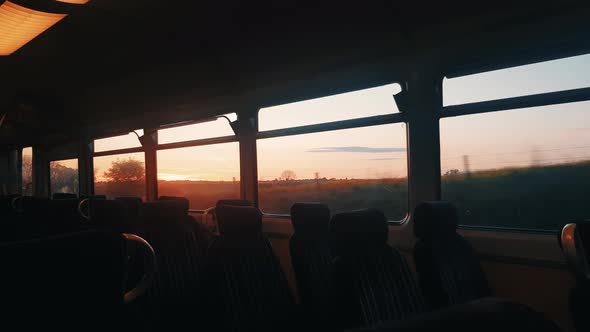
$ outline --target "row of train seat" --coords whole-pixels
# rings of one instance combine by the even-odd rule
[[[342,295],[348,287],[358,289],[359,294],[354,294],[352,300],[340,299],[339,304],[348,303],[355,300],[359,302],[349,306],[344,316],[351,320],[350,325],[365,325],[385,320],[406,318],[431,308],[436,309],[493,295],[478,261],[469,244],[456,232],[458,215],[453,205],[445,202],[424,202],[416,208],[414,216],[414,231],[418,240],[415,247],[414,257],[419,279],[420,290],[416,285],[404,259],[398,252],[387,244],[388,231],[386,218],[380,211],[372,209],[337,214],[332,217],[327,206],[315,203],[297,203],[292,206],[291,215],[294,233],[290,241],[290,252],[302,302],[316,321],[325,317],[325,308],[330,307],[331,283],[336,282],[334,293]],[[344,275],[354,280],[341,280]]]
[[[294,330],[341,330],[378,324],[390,321],[406,321],[427,315],[432,309],[452,306],[490,295],[489,287],[469,246],[456,232],[456,211],[446,203],[427,202],[418,207],[415,212],[417,242],[415,256],[419,277],[417,282],[401,254],[388,244],[388,223],[382,212],[372,209],[330,215],[328,208],[320,204],[295,204],[292,209],[293,236],[290,242],[290,249],[302,305],[296,305],[282,269],[269,241],[262,231],[262,213],[247,201],[225,200],[218,202],[214,210],[219,235],[208,234],[188,213],[188,200],[177,197],[161,197],[157,202],[143,202],[138,198],[121,198],[113,200],[89,197],[82,223],[86,228],[114,233],[134,233],[147,240],[153,248],[157,265],[152,282],[146,293],[129,307],[140,317],[145,329],[156,331],[180,329],[198,318],[207,330],[248,331]],[[124,289],[130,289],[142,279],[149,261],[133,260],[128,263]],[[66,202],[74,198],[63,197]]]

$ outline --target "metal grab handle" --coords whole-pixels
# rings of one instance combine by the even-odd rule
[[[122,235],[125,239],[128,247],[130,246],[144,249],[144,253],[149,256],[147,260],[143,261],[147,263],[144,266],[144,274],[136,286],[124,294],[124,302],[127,303],[131,302],[146,292],[154,278],[156,270],[156,258],[155,253],[152,247],[145,239],[133,234],[123,233]]]
[[[590,267],[588,263],[585,251],[581,239],[576,231],[576,223],[571,223],[564,226],[561,233],[561,240],[564,254],[568,263],[580,277],[590,280]]]
[[[87,221],[91,220],[90,219],[90,216],[84,213],[82,209],[82,207],[84,203],[88,203],[89,205],[89,200],[90,199],[86,198],[82,200],[81,200],[78,205],[78,211],[79,215]]]
[[[211,207],[206,209],[203,213],[202,218],[202,224],[209,229],[210,232],[214,234],[219,234],[216,217],[215,211],[216,213],[216,207]],[[212,224],[208,223],[207,217],[211,216],[212,218]]]
[[[18,197],[14,197],[11,202],[11,205],[13,212],[19,213],[23,211],[19,211],[17,207],[17,202],[20,200],[22,200],[23,196],[16,196]]]

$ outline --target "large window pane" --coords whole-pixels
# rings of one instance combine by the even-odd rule
[[[258,140],[259,199],[262,210],[267,213],[288,214],[293,203],[314,201],[327,204],[333,212],[348,211],[354,209],[374,207],[383,210],[390,220],[402,220],[407,212],[407,187],[406,134],[404,123],[377,126]]]
[[[451,79],[445,79],[443,83],[443,102],[444,106],[521,96],[579,88],[590,87],[590,55],[583,55],[550,61],[464,76]]]
[[[287,104],[272,107],[262,108],[259,113],[259,128],[261,131],[336,121],[379,115],[395,113],[399,112],[395,102],[393,96],[401,91],[400,85],[396,83],[388,85],[346,93]]]
[[[456,203],[461,212],[461,224],[474,225],[554,230],[567,222],[577,218],[589,218],[590,206],[587,201],[590,194],[590,101],[568,104],[446,118],[441,120],[441,146],[442,190],[443,199]]]
[[[235,135],[228,121],[235,121],[238,116],[234,113],[223,115],[228,118],[219,117],[217,120],[170,128],[166,129],[162,129],[158,131],[158,138],[159,144],[164,144],[209,138]]]
[[[132,148],[141,147],[138,137],[143,135],[143,130],[136,130],[137,136],[134,132],[124,135],[94,140],[94,151],[99,152],[115,150],[128,148]]]
[[[22,195],[29,196],[33,196],[32,179],[32,153],[33,155],[32,147],[22,148],[22,171],[21,176],[22,182],[21,180],[22,186]]]
[[[144,200],[146,199],[145,194],[146,187],[145,180],[145,160],[144,153],[131,153],[129,154],[124,154],[104,156],[94,158],[94,180],[95,194],[101,195],[105,195],[109,198],[121,197],[126,196],[140,197]]]
[[[78,159],[70,159],[68,160],[50,161],[50,185],[51,193],[73,193],[78,194],[79,187],[78,164]]]
[[[203,210],[214,206],[219,199],[234,198],[240,198],[240,183],[239,146],[236,142],[232,143],[219,144],[158,151],[158,191],[160,196],[181,196],[189,199],[191,209]]]

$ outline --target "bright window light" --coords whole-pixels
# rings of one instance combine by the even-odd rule
[[[55,24],[68,15],[66,14],[57,14],[38,11],[17,5],[9,1],[5,1],[0,7],[0,56],[5,56],[11,54]]]

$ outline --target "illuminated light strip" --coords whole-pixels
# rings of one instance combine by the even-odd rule
[[[57,14],[38,11],[17,5],[9,1],[5,1],[0,7],[0,56],[6,56],[11,54],[64,18],[68,14]]]
[[[55,1],[61,2],[73,4],[85,4],[89,2],[91,0],[57,0]]]

